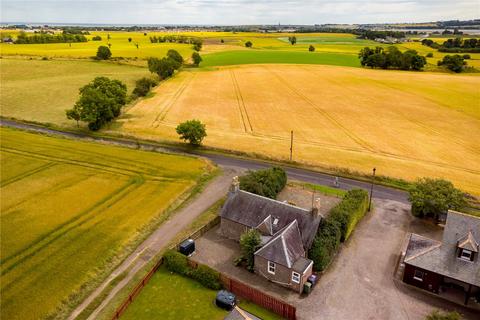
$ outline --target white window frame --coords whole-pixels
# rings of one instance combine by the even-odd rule
[[[467,261],[471,261],[473,252],[470,250],[464,249],[463,248],[460,256],[460,259]],[[464,255],[464,253],[468,253],[468,256]]]
[[[418,281],[422,281],[423,283],[423,277],[424,279],[425,273],[423,271],[416,269],[414,272],[413,280],[414,279]],[[417,274],[417,272],[421,274],[421,277],[419,277],[415,274]]]
[[[269,273],[275,275],[276,264],[274,262],[268,261],[267,270]]]
[[[293,271],[292,272],[292,282],[299,284],[300,283],[301,275],[300,273]]]

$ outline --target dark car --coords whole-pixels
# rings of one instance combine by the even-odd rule
[[[215,302],[216,305],[221,308],[229,311],[233,309],[235,307],[236,303],[236,298],[234,294],[230,292],[225,290],[220,290],[217,294]]]

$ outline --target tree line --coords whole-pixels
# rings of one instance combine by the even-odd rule
[[[28,35],[24,32],[20,32],[17,37],[15,41],[16,44],[27,44],[50,43],[60,43],[83,42],[87,42],[87,38],[82,34],[75,34],[65,33],[59,34],[39,33],[31,35]]]
[[[441,45],[430,39],[423,39],[422,42],[423,45],[436,49],[441,52],[458,53],[480,53],[480,39],[473,38],[469,39],[463,39],[459,37],[455,37],[457,38],[448,39],[441,44]]]
[[[426,65],[426,58],[420,55],[414,50],[408,50],[402,53],[396,46],[391,46],[386,49],[379,47],[374,48],[366,47],[360,50],[359,56],[361,65],[373,68],[390,69],[413,70],[420,70]]]

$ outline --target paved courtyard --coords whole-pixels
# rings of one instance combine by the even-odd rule
[[[335,260],[326,273],[320,276],[319,282],[310,295],[306,297],[272,283],[239,267],[234,266],[233,262],[240,254],[240,249],[237,243],[222,237],[218,232],[218,226],[196,241],[197,252],[193,255],[192,259],[205,264],[274,296],[278,297],[296,306],[298,319],[331,319],[335,320],[366,319],[396,320],[398,319],[421,320],[434,309],[456,309],[465,315],[466,319],[478,319],[478,314],[449,303],[418,290],[408,287],[401,282],[394,280],[393,273],[407,232],[414,232],[441,240],[442,231],[439,227],[413,218],[410,213],[408,205],[388,200],[375,200],[375,209],[360,222],[351,238],[342,248]]]

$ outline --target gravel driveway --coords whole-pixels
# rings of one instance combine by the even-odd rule
[[[309,297],[305,299],[300,299],[297,303],[297,315],[299,319],[332,319],[336,320],[347,319],[373,319],[386,320],[407,319],[411,320],[424,319],[425,315],[438,308],[452,309],[456,307],[444,301],[408,287],[402,283],[393,281],[393,274],[406,233],[413,230],[436,238],[441,234],[441,230],[413,218],[410,214],[408,205],[393,201],[376,199],[375,204],[375,210],[361,221],[354,233],[337,257],[335,261],[321,278]],[[467,319],[480,319],[474,313],[460,308],[456,310],[463,313]]]

